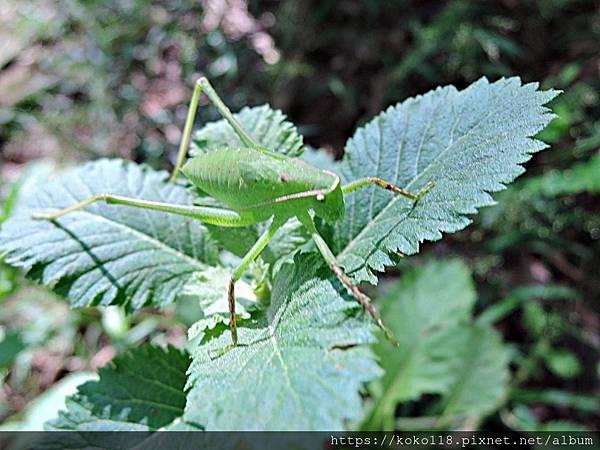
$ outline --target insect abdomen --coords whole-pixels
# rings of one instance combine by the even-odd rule
[[[197,186],[211,196],[223,202],[236,211],[254,216],[257,221],[266,220],[274,214],[295,216],[300,208],[308,209],[317,206],[322,209],[324,199],[316,200],[317,192],[327,192],[337,179],[336,175],[327,173],[300,160],[292,159],[279,160],[253,149],[245,148],[222,148],[190,159],[183,169],[184,174]],[[275,199],[294,194],[315,191],[315,195],[274,203]]]

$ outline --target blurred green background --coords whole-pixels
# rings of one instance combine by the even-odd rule
[[[511,372],[510,388],[502,406],[475,425],[487,429],[600,428],[600,276],[600,8],[596,1],[568,0],[429,1],[267,0],[3,0],[0,13],[0,224],[9,214],[25,174],[100,157],[122,157],[168,169],[172,166],[194,80],[205,74],[232,110],[265,102],[284,111],[305,136],[305,142],[339,158],[352,131],[386,106],[447,83],[462,88],[484,75],[491,79],[514,75],[565,91],[551,105],[559,117],[539,136],[553,147],[532,158],[526,174],[497,197],[499,205],[482,211],[467,230],[425,246],[421,256],[405,260],[397,272],[388,272],[391,281],[404,271],[427,260],[460,257],[474,276],[478,299],[473,313],[496,327],[510,352]],[[186,328],[177,311],[147,311],[130,318],[115,308],[69,310],[65,304],[0,262],[0,420],[16,418],[37,426],[32,400],[75,372],[96,370],[119,352],[143,341],[184,345]],[[404,404],[395,411],[400,423],[413,428],[420,424],[409,419],[427,415],[428,398]],[[197,124],[217,118],[213,108],[201,108]]]

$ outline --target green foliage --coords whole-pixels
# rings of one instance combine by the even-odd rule
[[[130,351],[115,358],[109,366],[99,370],[99,381],[89,381],[78,387],[77,393],[67,399],[67,410],[60,413],[58,419],[48,423],[47,428],[51,430],[107,431],[135,431],[154,430],[166,426],[182,416],[186,400],[183,390],[190,358],[184,353],[171,347],[165,351],[155,346],[147,345]]]
[[[17,332],[11,331],[7,332],[0,327],[0,370],[9,367],[21,350],[25,349],[25,344],[21,335]]]
[[[374,397],[374,403],[368,418],[363,426],[368,429],[394,429],[396,404],[420,398],[423,394],[437,394],[441,396],[435,410],[438,415],[437,426],[443,426],[456,417],[473,419],[487,414],[497,407],[506,394],[508,378],[508,354],[499,337],[491,327],[472,323],[471,316],[476,296],[473,281],[468,269],[460,260],[440,260],[412,270],[404,275],[400,282],[390,287],[382,299],[382,312],[389,326],[398,337],[401,346],[397,349],[383,339],[373,347],[385,373],[381,380],[373,384],[371,391]]]
[[[267,104],[250,108],[246,107],[234,115],[245,131],[259,144],[266,148],[291,157],[301,156],[303,149],[303,138],[298,133],[294,125],[289,122],[281,111],[272,109]],[[192,140],[192,147],[189,155],[194,156],[217,148],[228,147],[233,148],[242,146],[240,139],[231,127],[226,121],[222,119],[208,124],[196,132]]]
[[[242,322],[238,330],[241,345],[222,354],[224,347],[230,343],[230,337],[222,328],[219,334],[206,333],[204,321],[190,329],[192,359],[187,386],[190,390],[184,418],[189,422],[201,424],[208,430],[342,430],[344,420],[357,420],[361,412],[361,400],[358,394],[362,384],[380,375],[380,370],[373,360],[367,344],[373,342],[372,325],[360,312],[358,305],[353,301],[339,294],[343,289],[317,255],[298,255],[293,264],[284,264],[275,277],[270,307],[264,312],[254,315],[250,320]]]
[[[25,141],[27,150],[33,148],[60,160],[79,159],[83,156],[120,156],[129,158],[139,154],[154,164],[165,151],[165,142],[157,137],[156,129],[164,132],[178,117],[173,107],[186,98],[186,87],[183,80],[193,73],[199,51],[200,20],[184,21],[190,14],[199,15],[203,9],[195,1],[168,0],[155,7],[149,0],[136,0],[125,4],[119,0],[97,1],[62,0],[16,1],[9,0],[2,38],[7,43],[8,51],[0,57],[0,65],[13,61],[12,74],[0,81],[2,116],[3,127],[1,135],[14,134],[18,141]],[[16,74],[19,83],[9,83]],[[169,71],[163,62],[169,60]],[[175,68],[172,59],[178,59]]]
[[[4,263],[4,259],[0,254],[0,302],[13,291],[15,284],[15,269]],[[16,182],[10,187],[9,191],[4,200],[0,205],[0,225],[9,218],[16,203],[18,198],[18,194],[21,182]]]
[[[362,128],[349,140],[340,170],[345,182],[367,176],[378,176],[410,191],[416,192],[430,182],[435,183],[433,189],[416,204],[407,199],[373,187],[352,193],[346,199],[347,206],[345,219],[336,229],[334,241],[340,263],[359,281],[377,282],[375,273],[394,263],[393,254],[411,255],[418,252],[420,241],[441,239],[441,232],[456,232],[471,223],[467,215],[477,212],[477,208],[494,203],[489,193],[500,190],[524,170],[521,166],[532,154],[547,146],[531,137],[544,128],[554,116],[543,105],[557,95],[556,91],[538,91],[535,83],[521,85],[519,78],[503,79],[491,84],[483,78],[461,92],[451,86],[442,88],[390,108]]]
[[[550,106],[559,117],[535,137],[554,146],[528,163],[528,175],[495,197],[499,205],[482,210],[474,227],[423,250],[465,255],[477,278],[479,294],[477,324],[498,327],[510,344],[515,388],[501,413],[480,427],[506,430],[577,429],[581,423],[597,424],[599,407],[594,391],[600,376],[600,364],[595,364],[600,222],[598,210],[596,152],[600,144],[600,79],[597,74],[600,9],[593,2],[577,0],[549,0],[541,2],[407,2],[341,2],[334,0],[235,1],[219,19],[208,5],[220,2],[188,0],[103,0],[6,0],[0,19],[0,124],[0,202],[16,203],[7,186],[32,159],[51,158],[61,165],[112,154],[168,169],[184,119],[190,87],[198,76],[207,75],[232,109],[267,101],[289,113],[305,136],[305,141],[340,158],[348,132],[389,104],[439,85],[452,84],[462,89],[483,74],[492,79],[519,73],[524,80],[543,80],[542,86],[566,90]],[[5,388],[0,393],[0,419],[17,412],[44,388],[58,363],[58,378],[114,346],[119,351],[148,339],[163,342],[168,337],[155,331],[158,323],[169,331],[168,339],[179,337],[177,319],[188,325],[202,315],[199,299],[205,309],[224,296],[197,295],[178,305],[194,303],[194,314],[146,311],[127,318],[131,328],[117,344],[110,333],[101,333],[100,316],[107,317],[104,308],[66,311],[63,302],[26,282],[16,269],[0,261],[0,320],[7,333],[22,336],[26,346],[11,367],[0,371]],[[271,265],[246,279],[261,283],[261,300],[268,300],[272,273],[307,239],[293,222],[261,257]],[[425,424],[424,416],[440,414],[438,393],[402,402],[395,413],[402,418],[395,424],[409,430],[410,416]],[[228,234],[206,226],[216,246],[240,257],[263,229],[251,227]],[[281,59],[267,64],[249,48],[249,42],[264,42],[263,31],[274,38]],[[215,110],[201,106],[198,125],[216,117]],[[252,34],[236,36],[240,17]],[[220,264],[236,264],[235,257],[223,251]],[[304,158],[323,157],[326,152],[304,152]],[[31,185],[30,192],[46,185],[46,179]],[[223,315],[212,315],[216,327]],[[401,269],[416,259],[406,258]],[[243,13],[247,3],[251,21]],[[51,365],[39,367],[40,359]]]
[[[121,304],[135,309],[150,305],[159,306],[171,303],[183,285],[194,272],[205,268],[207,263],[216,264],[217,250],[203,225],[182,217],[98,204],[54,222],[33,220],[31,213],[68,206],[92,195],[108,192],[172,203],[189,204],[191,199],[186,190],[166,182],[167,174],[120,160],[101,160],[67,171],[25,200],[25,204],[3,225],[0,235],[0,246],[7,254],[7,263],[26,269],[29,277],[52,287],[58,293],[67,297],[74,306]]]
[[[535,376],[540,369],[537,364],[545,366],[558,377],[568,379],[576,377],[582,370],[582,366],[576,354],[570,351],[560,348],[561,342],[567,334],[578,334],[569,329],[567,322],[557,311],[539,302],[530,301],[522,305],[524,323],[529,333],[533,338],[534,345],[531,354],[532,361],[524,364],[525,370],[533,372]],[[550,296],[546,299],[561,299],[561,297]]]
[[[189,329],[191,366],[183,365],[184,356],[147,347],[123,355],[102,373],[98,383],[84,385],[52,427],[63,429],[159,429],[177,419],[209,430],[238,429],[340,429],[363,418],[361,387],[382,375],[371,350],[374,325],[306,242],[307,234],[294,221],[282,229],[263,257],[266,264],[257,263],[253,285],[240,284],[239,347],[225,349],[230,342],[225,292],[230,269],[225,266],[229,257],[217,254],[221,247],[240,257],[261,230],[261,226],[226,231],[176,216],[114,205],[95,204],[51,222],[31,220],[31,213],[64,208],[95,194],[110,193],[175,204],[207,203],[214,205],[214,201],[179,184],[167,184],[165,173],[120,160],[101,160],[65,172],[31,195],[0,230],[0,245],[9,263],[29,270],[28,276],[52,287],[77,306],[120,304],[131,310],[145,306],[165,307],[181,294],[200,307],[202,318]],[[392,107],[357,132],[348,144],[346,156],[340,165],[327,160],[321,163],[338,168],[345,181],[367,176],[379,176],[413,192],[434,181],[433,189],[416,203],[373,187],[348,195],[346,219],[327,234],[341,261],[357,280],[377,281],[376,273],[394,262],[395,255],[417,253],[419,243],[463,228],[477,208],[492,203],[491,195],[524,170],[520,165],[545,146],[531,137],[553,117],[543,105],[557,94],[513,78],[489,84],[484,78],[461,92],[449,86]],[[408,276],[384,304],[384,317],[400,338],[400,350],[382,342],[374,347],[387,374],[372,392],[376,402],[367,423],[392,429],[396,404],[431,394],[440,396],[434,407],[441,426],[479,418],[495,410],[506,388],[506,353],[491,326],[469,321],[475,295],[467,269],[457,262],[429,266]],[[245,109],[237,115],[261,143],[273,150],[297,156],[302,152],[302,139],[281,113],[265,106]],[[194,153],[239,143],[222,121],[205,126],[196,136]],[[180,371],[187,374],[170,381],[185,381],[187,394],[150,367],[168,364],[170,358],[181,358]],[[166,391],[181,393],[165,405]],[[129,376],[151,378],[135,385]],[[148,413],[152,401],[158,402],[152,417]],[[244,408],[230,407],[244,398]]]
[[[477,323],[490,325],[498,322],[519,308],[525,307],[536,300],[566,300],[578,297],[576,291],[562,286],[554,285],[533,284],[518,287],[514,289],[505,297],[496,301],[495,303],[487,307],[477,318]]]
[[[582,386],[577,386],[577,391],[568,391],[572,387],[565,383],[560,389],[547,387],[533,388],[534,383],[538,382],[550,373],[560,379],[571,380],[583,373],[584,368],[577,354],[564,348],[564,343],[575,339],[582,348],[591,344],[579,328],[573,327],[568,318],[560,312],[561,304],[570,305],[575,301],[580,302],[580,295],[578,291],[560,286],[547,284],[545,285],[526,285],[513,289],[503,298],[486,308],[478,317],[477,323],[488,326],[494,323],[508,323],[511,318],[519,318],[522,337],[518,342],[510,342],[511,354],[511,363],[516,369],[511,381],[511,388],[507,404],[512,410],[510,415],[505,415],[509,426],[514,429],[535,430],[552,430],[554,425],[574,430],[583,428],[579,425],[548,421],[543,423],[536,417],[536,410],[558,408],[569,412],[568,418],[598,410],[599,405],[598,400],[591,392],[586,394],[582,392]]]
[[[576,355],[572,352],[564,350],[554,350],[548,354],[546,358],[547,364],[551,371],[561,378],[573,378],[580,374],[582,370],[582,367],[580,362]]]
[[[539,404],[539,403],[556,405],[561,407],[572,408],[582,411],[591,412],[600,410],[600,399],[592,395],[588,395],[563,391],[554,389],[537,390],[531,389],[516,389],[512,394],[513,398],[519,401],[530,403]]]
[[[551,420],[541,424],[539,420],[529,409],[520,404],[511,411],[511,415],[507,417],[508,425],[514,430],[526,432],[549,432],[568,431],[572,432],[585,431],[589,432],[585,427],[580,424],[573,421],[565,420]]]

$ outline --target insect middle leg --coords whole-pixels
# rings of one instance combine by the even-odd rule
[[[235,268],[228,285],[228,303],[230,319],[230,330],[233,343],[233,346],[237,346],[238,341],[235,317],[235,282],[239,280],[246,270],[252,261],[256,259],[265,248],[278,230],[282,226],[285,221],[275,216],[267,229],[258,239],[242,259],[239,265]]]
[[[370,185],[374,185],[404,196],[412,200],[417,201],[432,189],[434,183],[427,183],[422,189],[415,193],[410,192],[397,186],[378,177],[366,177],[354,181],[342,187],[342,192],[347,193],[352,192]]]

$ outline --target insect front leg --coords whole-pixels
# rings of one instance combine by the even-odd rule
[[[177,177],[185,159],[190,144],[193,126],[199,103],[201,93],[204,92],[217,109],[223,118],[227,121],[237,134],[244,146],[252,148],[260,149],[260,147],[249,135],[235,118],[231,112],[218,95],[208,80],[204,76],[196,81],[183,132],[178,151],[176,163],[171,176],[170,181],[174,181]]]
[[[427,183],[422,189],[415,193],[410,192],[380,178],[376,177],[366,177],[354,181],[342,187],[343,193],[349,193],[365,187],[369,185],[374,185],[404,196],[412,200],[417,201],[430,191],[433,186],[432,182]]]
[[[194,122],[199,104],[199,100],[202,92],[206,94],[209,99],[215,106],[221,115],[229,124],[233,128],[243,145],[269,155],[277,159],[286,159],[285,156],[270,151],[261,146],[247,133],[236,119],[230,110],[218,95],[206,77],[202,77],[196,82],[190,103],[178,151],[177,159],[171,176],[169,181],[173,182],[177,177],[185,159],[191,140]]]
[[[189,107],[183,132],[178,151],[177,160],[170,178],[171,183],[176,179],[186,157],[190,142],[194,122],[202,89],[200,82],[198,81],[195,86]]]
[[[232,227],[239,227],[248,225],[252,222],[244,218],[234,211],[220,208],[204,207],[189,205],[182,205],[151,201],[116,195],[106,193],[92,196],[68,207],[51,213],[33,213],[31,218],[39,220],[55,220],[70,213],[80,210],[88,206],[98,202],[104,202],[108,204],[126,205],[127,206],[164,212],[193,218],[208,224]]]

